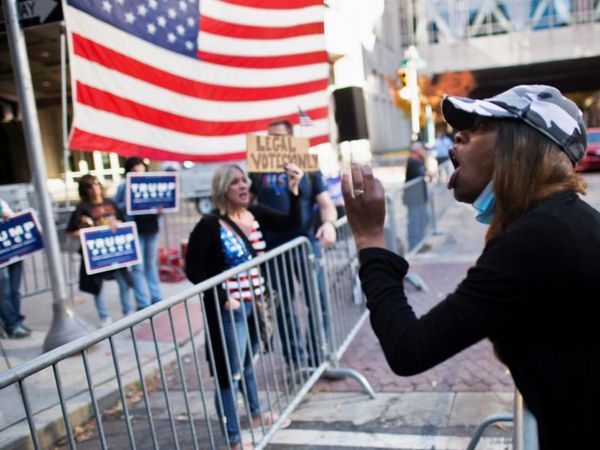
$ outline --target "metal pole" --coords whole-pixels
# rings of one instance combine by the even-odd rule
[[[515,389],[514,406],[514,417],[513,440],[513,446],[514,450],[539,450],[539,445],[537,429],[537,423],[532,413],[525,407],[523,399],[519,391]]]
[[[23,118],[23,124],[26,147],[32,174],[32,179],[38,196],[40,220],[44,231],[45,248],[53,294],[53,318],[51,327],[46,337],[43,347],[45,352],[77,338],[86,335],[88,331],[81,321],[76,318],[73,312],[66,304],[67,296],[59,245],[52,210],[50,197],[46,185],[47,175],[32,81],[23,32],[18,21],[16,5],[16,0],[2,0],[11,59]]]
[[[67,209],[70,205],[69,192],[69,160],[70,152],[68,146],[68,115],[67,92],[67,44],[65,24],[61,21],[60,28],[60,50],[61,72],[61,102],[62,124],[63,160],[65,190],[65,206]],[[66,243],[67,255],[67,262],[66,267],[67,271],[68,299],[69,305],[73,306],[73,298],[74,294],[71,282],[73,275],[72,257],[73,253],[73,241],[68,238]]]

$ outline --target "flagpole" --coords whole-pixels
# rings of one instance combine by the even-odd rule
[[[74,313],[67,305],[66,285],[63,270],[60,251],[50,198],[46,184],[47,177],[45,161],[31,75],[23,31],[19,25],[16,7],[16,0],[2,0],[7,34],[11,58],[23,120],[23,125],[26,148],[39,205],[39,215],[43,230],[45,250],[51,282],[53,298],[53,317],[52,324],[43,344],[43,350],[48,351],[88,333],[83,321],[77,319]]]

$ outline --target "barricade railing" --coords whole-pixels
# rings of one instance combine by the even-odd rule
[[[347,306],[337,294],[331,302],[323,303],[318,293],[318,262],[307,239],[298,238],[286,244],[108,326],[0,374],[0,405],[10,405],[10,410],[2,406],[0,440],[6,442],[2,434],[27,424],[26,441],[15,442],[23,447],[46,448],[64,434],[68,448],[76,448],[73,414],[82,415],[81,403],[90,405],[88,415],[96,421],[95,438],[100,449],[113,446],[111,434],[107,432],[102,412],[116,396],[121,418],[110,429],[120,428],[119,437],[127,436],[130,448],[153,446],[171,440],[171,448],[214,448],[230,444],[227,432],[222,439],[217,430],[228,422],[217,411],[226,411],[229,406],[222,402],[231,399],[223,387],[239,384],[245,407],[233,406],[237,427],[245,430],[242,440],[262,449],[322,374],[332,366],[331,347],[339,352],[347,339],[346,330],[355,326],[365,310],[362,302],[350,295],[346,301],[356,309],[353,315],[342,315]],[[263,351],[256,353],[256,339],[239,339],[254,334],[259,328],[256,305],[263,295],[251,290],[253,301],[241,304],[250,320],[234,321],[241,310],[234,311],[222,308],[216,301],[224,282],[231,281],[227,289],[252,279],[253,271],[267,280],[266,289],[272,298],[280,298],[278,307],[270,306],[275,317],[273,339],[263,344]],[[336,252],[336,264],[329,267],[339,289],[349,293],[356,277],[355,250],[347,227],[342,220]],[[166,416],[166,426],[158,427],[157,411]],[[326,315],[339,317],[329,322],[331,333],[323,325]],[[46,422],[53,410],[61,420],[50,424]],[[131,391],[136,391],[139,401],[132,405]],[[202,323],[209,339],[198,331]],[[254,354],[251,364],[243,354]],[[227,298],[235,297],[235,292],[231,290],[226,293]],[[241,343],[231,348],[230,339]],[[154,383],[149,380],[153,374],[158,378]],[[237,323],[237,327],[229,328],[229,322]],[[209,373],[217,374],[217,378],[210,378]],[[354,376],[351,370],[344,375]]]
[[[321,259],[322,283],[326,288],[322,296],[326,317],[325,321],[330,365],[326,370],[326,375],[349,377],[355,379],[371,398],[375,398],[375,393],[367,379],[355,369],[340,367],[341,358],[368,317],[368,313],[358,277],[358,255],[353,236],[345,216],[337,221],[337,238],[335,243],[324,251]]]
[[[513,407],[513,413],[501,413],[491,415],[482,419],[476,428],[466,450],[476,450],[478,444],[484,432],[489,426],[504,422],[513,422],[512,446],[513,450],[539,450],[539,443],[537,429],[537,423],[532,413],[525,407],[521,394],[515,388]]]
[[[160,218],[161,228],[159,246],[163,255],[161,264],[181,269],[182,248],[181,244],[186,240],[200,216],[196,208],[196,201],[195,197],[183,195],[180,198],[180,210],[176,213],[165,214]],[[66,207],[54,207],[54,213],[59,240],[61,246],[64,271],[69,292],[69,299],[73,300],[74,288],[78,282],[81,257],[78,251],[79,245],[77,240],[69,237],[66,233],[67,224],[71,214],[75,209],[75,205]],[[21,263],[22,267],[21,297],[25,298],[51,291],[50,281],[48,275],[47,264],[45,255],[43,251],[24,259]],[[29,208],[36,209],[35,197],[28,196],[10,202],[12,208],[17,211]]]
[[[449,160],[438,166],[435,177],[419,177],[402,184],[387,189],[386,196],[386,240],[388,248],[404,256],[416,253],[432,233],[438,233],[438,222],[453,203],[454,199],[451,191],[447,190],[447,184],[453,168]]]

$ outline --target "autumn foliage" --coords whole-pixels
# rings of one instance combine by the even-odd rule
[[[464,71],[460,72],[446,72],[438,75],[433,78],[426,76],[419,76],[418,81],[422,110],[427,103],[432,106],[436,122],[441,121],[440,106],[441,100],[444,94],[467,97],[473,91],[476,86],[475,76],[469,71]],[[402,87],[397,74],[395,77],[390,76],[386,76],[386,81],[390,90],[390,94],[396,106],[403,110],[410,117],[410,101],[404,99],[400,97],[399,92]],[[421,117],[425,117],[422,113]]]

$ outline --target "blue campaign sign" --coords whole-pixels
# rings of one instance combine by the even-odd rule
[[[115,231],[109,226],[100,226],[80,229],[80,238],[86,273],[90,275],[133,265],[139,264],[141,259],[138,241],[137,228],[135,222],[125,222],[117,225]]]
[[[126,211],[128,215],[147,214],[151,214],[156,213],[160,210],[165,213],[172,212],[177,212],[179,208],[179,178],[177,174],[172,172],[151,172],[147,173],[128,173],[126,183]]]
[[[6,266],[23,259],[32,254],[43,249],[44,245],[42,236],[35,212],[34,210],[25,210],[16,214],[12,218],[5,220],[0,220],[0,267]]]

